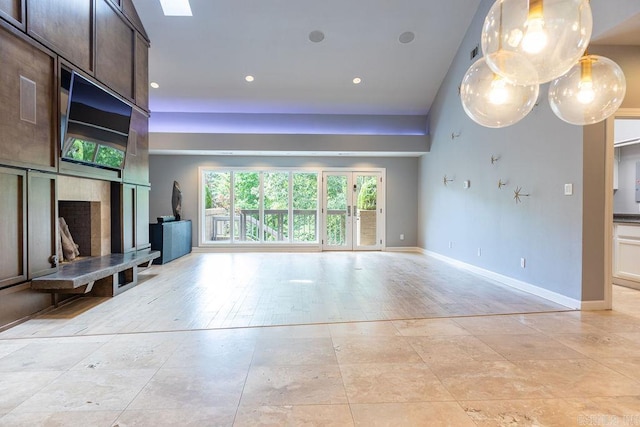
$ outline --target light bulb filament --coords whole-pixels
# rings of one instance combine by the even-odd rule
[[[583,57],[580,61],[580,72],[581,76],[580,81],[578,85],[578,92],[576,95],[577,100],[582,104],[588,104],[594,101],[596,95],[594,89],[593,85],[592,72],[592,64],[591,60],[587,57]]]
[[[503,105],[508,101],[509,97],[509,91],[506,85],[506,81],[501,77],[497,75],[494,75],[494,78],[490,85],[490,89],[488,94],[488,98],[489,102],[495,105]]]
[[[522,47],[524,51],[532,54],[536,54],[542,51],[546,46],[548,42],[548,37],[543,16],[543,0],[530,0],[528,17],[525,26],[526,30],[522,42]]]

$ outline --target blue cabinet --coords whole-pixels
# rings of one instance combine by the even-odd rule
[[[152,224],[149,225],[151,245],[151,250],[160,250],[161,256],[153,261],[156,264],[163,264],[190,253],[192,248],[191,242],[192,224],[190,220],[182,220]]]

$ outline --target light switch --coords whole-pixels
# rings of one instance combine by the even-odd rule
[[[573,195],[573,184],[569,183],[564,185],[564,195],[569,196]]]

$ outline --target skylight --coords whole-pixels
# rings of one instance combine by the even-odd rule
[[[191,6],[190,8],[189,0],[160,0],[161,5],[165,16],[192,16]]]

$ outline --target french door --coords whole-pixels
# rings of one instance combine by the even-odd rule
[[[325,171],[322,178],[323,198],[321,215],[322,219],[322,250],[380,250],[383,246],[384,210],[384,189],[382,172]]]

